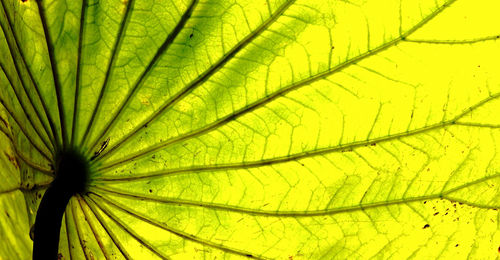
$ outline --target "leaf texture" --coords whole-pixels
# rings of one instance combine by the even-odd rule
[[[52,178],[56,148],[74,146],[91,159],[91,179],[89,192],[72,198],[63,218],[59,248],[62,259],[184,259],[245,258],[272,259],[463,258],[486,259],[498,257],[500,241],[498,226],[500,156],[497,152],[499,141],[500,75],[500,20],[496,19],[500,6],[495,0],[382,1],[296,0],[186,0],[180,1],[98,0],[0,0],[0,65],[3,151],[1,174],[10,180],[0,186],[2,228],[0,235],[8,238],[9,247],[0,247],[0,258],[8,258],[31,247],[27,235],[43,192]]]

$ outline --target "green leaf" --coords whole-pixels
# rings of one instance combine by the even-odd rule
[[[3,180],[0,188],[0,238],[3,242],[0,245],[0,258],[15,258],[24,259],[30,256],[31,247],[29,237],[26,230],[29,230],[28,221],[28,217],[25,204],[23,203],[24,197],[20,190],[25,190],[29,187],[24,187],[20,186],[21,181],[19,171],[19,162],[16,158],[15,152],[10,144],[9,136],[3,133],[9,133],[9,125],[3,118],[7,117],[4,109],[0,108],[0,126],[2,130],[0,134],[0,178]]]
[[[31,258],[29,232],[43,193],[54,176],[55,153],[67,147],[74,147],[92,159],[89,192],[72,198],[63,219],[59,252],[63,259],[76,258],[190,259],[237,258],[281,259],[454,258],[490,259],[498,257],[500,242],[499,222],[500,120],[497,115],[500,108],[500,26],[498,1],[448,0],[349,1],[331,0],[190,0],[176,1],[110,0],[0,0],[0,96],[1,106],[0,174],[4,180],[0,185],[0,221],[0,258]]]

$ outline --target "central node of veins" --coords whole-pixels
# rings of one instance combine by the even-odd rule
[[[56,159],[56,168],[55,170],[56,176],[51,186],[66,194],[70,196],[80,193],[83,193],[86,189],[88,183],[89,175],[89,163],[87,159],[82,155],[76,151],[72,150],[60,152]]]
[[[60,230],[62,218],[68,203],[73,195],[77,194],[81,194],[86,191],[89,180],[89,160],[75,150],[66,150],[59,153],[56,157],[55,178],[43,196],[37,211],[34,228],[33,259],[39,259],[43,260],[50,259],[58,259],[58,249]]]

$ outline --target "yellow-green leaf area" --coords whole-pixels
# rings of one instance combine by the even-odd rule
[[[88,191],[71,199],[63,218],[59,251],[62,259],[251,259],[491,259],[499,257],[500,239],[499,233],[500,109],[500,26],[498,1],[449,0],[433,1],[244,0],[122,1],[0,0],[0,47],[2,119],[1,173],[11,180],[0,185],[1,210],[16,218],[12,221],[1,212],[1,234],[10,246],[0,246],[0,259],[30,250],[30,239],[14,239],[12,233],[27,238],[43,192],[53,177],[54,155],[58,148],[73,146],[90,158],[91,173]]]

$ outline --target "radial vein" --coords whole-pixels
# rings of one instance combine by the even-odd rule
[[[117,202],[114,202],[98,194],[93,193],[91,194],[95,196],[106,202],[106,203],[143,221],[167,231],[179,237],[204,245],[208,246],[227,252],[243,256],[251,256],[255,258],[264,259],[264,257],[256,255],[246,251],[232,248],[228,247],[224,245],[218,244],[205,239],[202,239],[198,237],[173,228],[165,224],[145,216],[135,211],[128,207]]]
[[[120,164],[132,159],[137,159],[146,156],[152,152],[160,150],[169,145],[194,137],[198,136],[211,131],[259,108],[268,103],[289,92],[310,84],[320,79],[324,78],[344,69],[345,68],[368,57],[380,52],[396,44],[424,25],[444,9],[443,8],[456,0],[453,0],[448,3],[425,18],[419,23],[399,37],[388,42],[374,49],[370,50],[355,57],[326,71],[317,74],[284,87],[261,100],[257,100],[249,105],[219,119],[203,127],[187,133],[182,134],[144,149],[132,154],[105,164],[102,168],[106,168]],[[96,162],[106,157],[114,149],[111,148],[94,162]]]
[[[120,46],[124,38],[126,29],[129,23],[129,18],[131,13],[134,0],[126,1],[126,9],[116,37],[116,40],[112,49],[112,53],[106,69],[106,73],[102,84],[100,89],[99,96],[93,110],[92,114],[80,143],[80,147],[84,147],[86,141],[91,131],[94,126],[94,122],[98,113],[101,108],[101,102],[103,101],[106,90],[116,59],[117,54],[120,50]],[[82,31],[82,28],[79,30]]]
[[[11,23],[10,16],[6,10],[5,11],[3,0],[0,0],[1,5],[5,15],[8,27],[10,28],[9,33],[10,31],[12,37],[7,37],[7,45],[9,49],[9,52],[14,64],[14,67],[21,83],[23,90],[27,97],[29,102],[41,124],[46,134],[50,139],[52,143],[53,153],[57,146],[55,140],[55,132],[52,120],[45,103],[40,93],[38,85],[34,79],[30,68],[27,64],[23,53],[19,47],[17,37],[13,30]],[[31,82],[33,85],[38,98],[41,103],[44,112],[49,123],[49,126],[48,128],[40,112],[35,105],[32,97],[27,89],[27,85],[24,77],[22,77],[20,72],[21,70],[20,66],[18,63],[19,59],[22,62],[27,72]],[[20,103],[23,108],[25,114],[30,122],[34,125],[26,111],[26,105],[22,102],[19,95],[14,88],[14,91]],[[4,23],[0,23],[1,28],[6,36],[7,31],[3,24]],[[14,52],[19,55],[20,59],[14,56]],[[52,131],[53,136],[49,134]],[[12,44],[11,39],[14,39]],[[51,130],[49,132],[49,127]],[[13,88],[15,87],[11,85]]]
[[[135,83],[124,101],[120,105],[117,111],[113,114],[112,119],[108,122],[99,136],[94,140],[90,146],[91,150],[92,150],[97,146],[99,142],[114,124],[120,116],[122,112],[126,106],[135,94],[143,82],[147,77],[154,66],[171,45],[187,21],[190,17],[195,7],[199,0],[193,0],[171,33],[167,37],[163,43],[158,49],[156,53],[146,68],[139,77]]]
[[[54,42],[48,28],[47,21],[44,8],[42,5],[42,1],[36,1],[38,8],[40,19],[44,32],[45,39],[50,61],[54,85],[56,93],[58,111],[59,115],[61,132],[62,140],[62,147],[64,148],[68,143],[67,131],[66,129],[64,111],[62,96],[62,88],[59,75],[58,68],[54,52]],[[59,139],[57,134],[55,138],[58,149],[59,147]]]
[[[101,158],[105,157],[117,148],[124,142],[144,129],[144,126],[148,124],[166,112],[168,109],[181,100],[213,75],[219,70],[241,50],[267,29],[271,25],[293,4],[294,0],[286,2],[262,24],[234,46],[230,51],[223,56],[203,73],[202,73],[195,79],[188,84],[180,91],[169,99],[158,109],[150,116],[144,120],[133,130],[120,140],[116,142],[114,146],[110,147],[107,152],[100,157]]]

